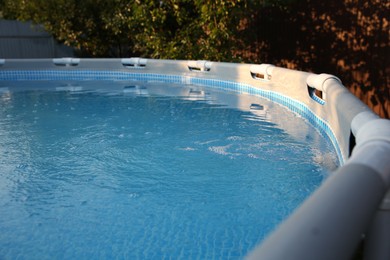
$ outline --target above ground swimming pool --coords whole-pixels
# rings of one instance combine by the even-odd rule
[[[56,59],[52,60],[4,60],[0,75],[0,232],[0,258],[63,259],[121,258],[128,259],[241,259],[254,250],[250,257],[259,258],[264,251],[255,248],[283,221],[328,179],[349,174],[334,173],[348,158],[355,142],[354,130],[346,126],[353,117],[340,121],[339,115],[327,115],[335,109],[329,106],[333,99],[322,82],[322,96],[314,91],[317,79],[311,74],[286,70],[267,65],[226,64],[201,61],[164,61],[140,59],[104,60]],[[363,113],[365,119],[374,117],[366,109],[352,113]],[[339,82],[337,78],[329,75],[326,80]],[[356,118],[355,128],[359,128],[362,120]],[[303,93],[297,86],[305,82]]]
[[[215,91],[211,88],[187,85],[122,81],[106,81],[64,82],[25,82],[3,82],[8,91],[2,90],[0,115],[1,179],[1,207],[3,211],[0,217],[1,255],[7,258],[22,256],[42,259],[48,256],[55,258],[130,258],[159,259],[163,258],[186,259],[241,258],[307,197],[339,163],[331,142],[305,120],[282,107],[259,97],[247,97],[242,94]],[[246,100],[237,107],[235,100]]]

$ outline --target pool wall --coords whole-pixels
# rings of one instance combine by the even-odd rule
[[[360,241],[362,233],[367,234],[369,247],[366,251],[367,257],[371,257],[382,250],[381,256],[390,252],[380,245],[386,242],[378,237],[390,237],[390,232],[382,232],[384,225],[390,226],[390,205],[384,196],[390,185],[390,121],[380,118],[345,88],[337,77],[327,74],[316,74],[277,67],[269,64],[242,64],[200,61],[180,61],[133,58],[123,59],[86,59],[64,58],[62,59],[0,60],[0,80],[129,80],[156,81],[210,86],[216,88],[236,91],[264,97],[285,106],[304,117],[312,123],[332,141],[342,166],[286,221],[257,248],[247,257],[251,259],[344,259],[349,258]],[[371,227],[372,232],[366,232]]]
[[[350,151],[351,120],[360,112],[367,111],[375,116],[362,102],[350,94],[348,90],[342,86],[337,78],[331,75],[318,75],[276,67],[266,64],[256,65],[198,61],[176,61],[132,58],[126,59],[69,59],[39,60],[35,59],[27,60],[3,60],[1,68],[0,80],[64,80],[68,79],[79,80],[89,79],[112,80],[118,79],[122,80],[131,79],[148,80],[205,85],[221,88],[230,89],[250,94],[259,95],[286,106],[309,120],[326,133],[334,145],[339,157],[341,164],[348,158]],[[315,88],[321,89],[324,81],[329,85],[336,85],[336,90],[328,91],[322,99],[309,93]],[[350,107],[344,107],[342,103],[348,103]]]

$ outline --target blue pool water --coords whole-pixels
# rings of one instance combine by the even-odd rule
[[[129,85],[125,82],[52,82],[39,81],[35,82],[3,82],[0,86],[0,259],[95,259],[99,258],[156,259],[241,259],[322,183],[328,172],[338,165],[337,156],[329,141],[303,119],[280,106],[261,98],[242,94],[221,92],[198,86],[155,83]]]

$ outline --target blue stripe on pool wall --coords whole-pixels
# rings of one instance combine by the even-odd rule
[[[70,71],[54,70],[0,70],[0,80],[7,80],[11,81],[22,80],[107,80],[127,80],[152,81],[159,81],[167,83],[185,83],[197,85],[203,85],[222,90],[228,90],[240,93],[247,93],[253,95],[258,95],[282,105],[305,118],[312,124],[318,127],[321,133],[328,137],[332,143],[337,153],[341,165],[343,165],[345,160],[338,143],[336,136],[327,122],[316,115],[308,106],[301,102],[283,95],[276,92],[260,89],[248,84],[238,83],[238,82],[210,79],[192,77],[175,75],[169,75],[150,73],[132,73],[121,71],[107,71],[85,70],[74,70]]]
[[[172,75],[155,74],[139,73],[131,73],[119,71],[107,71],[85,70],[74,70],[70,71],[52,70],[2,70],[0,73],[0,80],[11,80],[9,81],[18,80],[81,80],[135,80],[160,81],[175,83],[182,83],[182,76]]]

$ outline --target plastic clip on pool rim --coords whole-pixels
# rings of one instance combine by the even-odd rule
[[[252,95],[258,95],[283,105],[306,118],[327,135],[333,144],[343,165],[290,217],[258,247],[248,255],[248,259],[347,259],[352,256],[361,239],[362,234],[366,234],[369,245],[364,254],[370,259],[390,259],[390,249],[383,238],[389,238],[390,232],[388,227],[390,222],[390,210],[387,203],[388,199],[383,200],[390,185],[390,165],[388,161],[390,153],[390,124],[388,120],[380,119],[365,105],[348,91],[337,77],[327,74],[316,74],[277,67],[269,64],[240,64],[204,61],[192,61],[145,59],[136,57],[123,59],[87,59],[65,58],[60,59],[0,60],[0,80],[31,80],[56,78],[57,79],[80,79],[85,75],[96,80],[109,79],[129,79],[183,83],[197,85],[206,85],[219,89],[230,89]],[[322,100],[310,94],[314,88],[324,93]],[[357,140],[350,158],[351,136]]]

